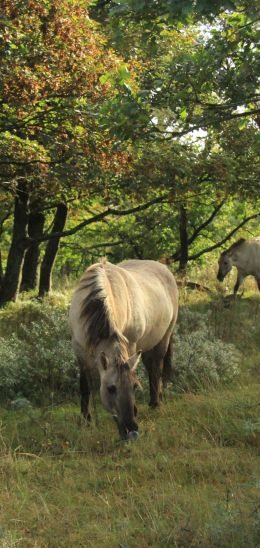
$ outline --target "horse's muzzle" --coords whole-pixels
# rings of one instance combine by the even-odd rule
[[[133,420],[126,423],[121,423],[116,415],[112,415],[117,425],[121,439],[125,440],[130,439],[136,439],[138,436],[138,427],[137,423]]]
[[[128,432],[127,437],[127,439],[133,441],[137,439],[139,435],[138,431],[130,431],[132,432]]]
[[[224,275],[218,272],[217,277],[217,278],[221,283],[224,279]]]

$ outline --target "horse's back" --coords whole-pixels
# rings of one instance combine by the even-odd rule
[[[161,298],[165,292],[174,302],[178,296],[178,291],[176,282],[174,276],[164,264],[151,260],[130,260],[118,264],[118,267],[124,270],[131,276],[126,279],[129,280],[132,278],[134,284],[138,285],[151,299],[153,294],[161,290]]]
[[[237,263],[237,267],[244,271],[247,274],[252,274],[256,276],[260,276],[260,237],[256,237],[250,240],[246,240],[238,251]]]
[[[139,348],[147,350],[155,346],[169,330],[172,330],[177,318],[178,308],[178,291],[174,276],[164,264],[155,261],[143,260],[130,260],[117,265],[121,269],[125,272],[125,280],[129,296],[130,306],[130,313],[128,317],[128,324],[125,329],[124,333],[129,339],[133,338]]]
[[[253,272],[258,278],[260,275],[260,237],[257,237],[252,240],[251,241],[252,251],[251,255],[253,264]]]
[[[86,330],[82,317],[83,308],[93,297],[93,282],[94,284],[94,291],[98,291],[101,298],[105,298],[107,312],[109,316],[110,328],[111,333],[114,327],[128,339],[130,344],[149,349],[156,345],[168,331],[172,329],[176,321],[178,310],[178,291],[174,276],[164,264],[155,261],[147,260],[129,260],[115,265],[108,262],[98,263],[88,268],[83,275],[73,297],[70,309],[70,322],[75,348],[87,350]]]

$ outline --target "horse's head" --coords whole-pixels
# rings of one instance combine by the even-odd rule
[[[223,281],[225,277],[229,272],[231,269],[233,265],[232,259],[230,255],[228,253],[224,252],[220,255],[219,262],[219,267],[218,271],[217,278],[219,281]]]
[[[101,382],[100,390],[101,400],[104,406],[113,416],[117,424],[120,436],[124,439],[129,439],[137,437],[138,427],[135,419],[137,412],[135,404],[135,390],[140,383],[137,378],[135,372],[140,357],[140,353],[133,355],[125,361],[117,361],[110,355],[102,351],[98,357]]]

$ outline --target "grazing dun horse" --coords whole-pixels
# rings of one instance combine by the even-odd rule
[[[219,268],[217,278],[219,281],[223,281],[225,277],[234,265],[237,269],[237,280],[234,289],[234,294],[236,294],[244,278],[249,275],[254,276],[257,282],[260,291],[260,236],[249,240],[241,238],[220,255],[219,264]]]
[[[90,419],[89,402],[92,380],[95,376],[95,372],[99,372],[101,400],[104,406],[113,416],[117,424],[120,436],[124,439],[136,438],[138,434],[138,426],[136,422],[135,389],[139,383],[136,373],[136,369],[140,356],[148,372],[150,389],[150,404],[153,408],[158,405],[161,398],[162,378],[167,374],[170,358],[170,340],[177,317],[178,309],[178,292],[175,280],[168,268],[160,263],[148,260],[130,260],[116,265],[103,261],[90,266],[83,275],[73,297],[69,313],[73,347],[79,363],[80,371],[81,411],[85,419]]]

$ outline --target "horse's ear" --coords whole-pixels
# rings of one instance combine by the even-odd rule
[[[108,360],[108,359],[105,353],[103,352],[101,352],[100,357],[100,361],[102,366],[104,370],[107,370],[109,361]]]
[[[127,362],[131,371],[135,371],[139,362],[141,356],[141,352],[137,352],[129,358]]]

